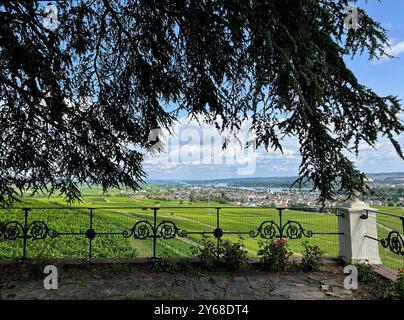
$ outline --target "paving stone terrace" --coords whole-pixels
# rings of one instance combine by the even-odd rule
[[[300,272],[278,273],[268,273],[253,269],[243,273],[208,273],[197,271],[177,273],[156,273],[145,267],[125,265],[111,265],[107,266],[95,266],[87,268],[62,269],[59,274],[59,290],[45,290],[43,286],[43,276],[34,277],[23,270],[13,271],[3,269],[0,279],[0,289],[1,299],[128,299],[138,300],[149,299],[167,299],[178,300],[185,299],[218,300],[228,299],[241,300],[253,299],[276,300],[325,300],[336,299],[340,300],[367,299],[378,299],[377,290],[371,285],[360,285],[359,289],[355,291],[344,289],[343,284],[344,277],[341,266],[335,265],[327,265],[327,271],[304,273]]]

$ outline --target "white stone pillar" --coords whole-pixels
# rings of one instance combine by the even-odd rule
[[[339,216],[339,232],[344,234],[339,236],[339,255],[341,259],[347,263],[366,262],[377,265],[381,264],[378,249],[378,241],[374,240],[378,238],[377,233],[376,214],[372,212],[368,212],[368,219],[361,218],[365,215],[365,209],[369,209],[369,205],[359,200],[355,200],[345,204],[342,208],[343,216]]]

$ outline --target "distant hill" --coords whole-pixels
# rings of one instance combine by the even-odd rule
[[[371,173],[367,174],[368,177],[374,181],[372,182],[383,184],[389,184],[404,183],[404,172],[393,172],[389,173]]]
[[[182,184],[205,185],[210,185],[225,184],[229,186],[244,186],[281,187],[289,187],[298,178],[295,176],[291,176],[289,177],[267,177],[233,178],[215,179],[193,180],[187,179],[181,180],[159,179],[148,179],[147,183],[168,184]],[[389,173],[368,173],[367,176],[372,182],[380,184],[393,184],[404,183],[404,172],[393,172]],[[307,183],[304,187],[311,187]]]

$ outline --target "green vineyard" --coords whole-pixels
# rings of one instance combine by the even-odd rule
[[[41,234],[45,231],[37,227],[37,234],[26,240],[25,257],[42,257],[63,258],[70,257],[87,259],[89,257],[148,257],[164,255],[186,257],[191,255],[190,247],[200,245],[203,234],[213,237],[214,230],[219,227],[223,232],[222,238],[236,241],[241,237],[249,256],[253,257],[257,255],[258,241],[264,238],[262,233],[271,221],[279,225],[285,225],[284,232],[293,231],[293,226],[297,227],[288,242],[289,247],[294,253],[294,257],[300,257],[303,249],[302,242],[307,240],[326,251],[326,256],[337,257],[339,250],[339,241],[338,218],[336,214],[290,210],[283,210],[280,217],[278,209],[266,208],[222,207],[217,203],[208,203],[169,201],[159,201],[148,199],[134,199],[126,197],[92,197],[86,196],[81,204],[70,207],[59,198],[47,198],[27,199],[21,208],[2,209],[0,213],[0,222],[4,225],[8,222],[15,221],[28,226],[44,222],[49,233]],[[24,238],[16,236],[14,240],[6,239],[0,239],[0,259],[18,259],[24,255]],[[398,220],[388,216],[378,216],[377,220],[379,237],[386,237],[389,231],[397,228]],[[402,262],[397,255],[379,245],[379,251],[383,264],[393,269],[402,268]],[[155,242],[149,230],[141,225],[151,227],[160,225]],[[168,232],[171,225],[179,232],[171,237],[163,237],[163,232]],[[92,228],[96,233],[91,242],[85,233]],[[390,207],[390,213],[403,214],[404,210]],[[23,207],[30,207],[25,220]],[[136,226],[141,227],[138,231],[132,229]],[[140,232],[137,237],[133,236],[135,232]],[[155,217],[153,207],[157,207]]]

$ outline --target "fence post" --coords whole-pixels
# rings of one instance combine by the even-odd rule
[[[156,207],[154,207],[153,210],[153,260],[157,259],[156,258],[156,251],[157,229],[157,212],[158,208]]]
[[[285,208],[278,207],[277,210],[278,210],[279,220],[279,237],[282,238],[283,236],[283,228],[282,213],[284,209]]]
[[[376,265],[381,264],[378,249],[377,232],[376,214],[368,211],[369,205],[357,199],[355,199],[343,205],[344,214],[338,216],[338,222],[340,235],[339,236],[339,256],[345,263],[368,262]],[[367,211],[369,217],[365,219]]]
[[[221,230],[220,227],[220,208],[216,208],[216,230]],[[217,255],[216,257],[218,261],[220,257],[219,255],[220,241],[221,234],[216,234],[215,236],[217,241]]]
[[[26,260],[27,243],[28,235],[28,214],[30,209],[29,208],[25,208],[23,209],[24,213],[24,221],[23,238],[23,252],[21,260]]]
[[[86,236],[89,240],[89,253],[87,261],[87,265],[88,263],[90,265],[92,261],[93,251],[93,247],[92,242],[95,237],[95,232],[93,228],[93,208],[90,208],[90,215],[89,228],[86,232]]]

